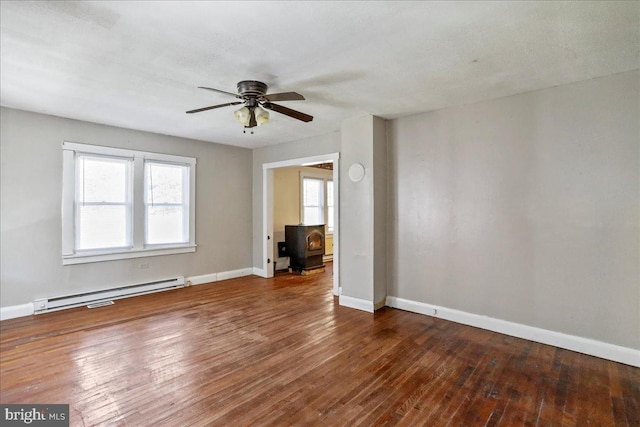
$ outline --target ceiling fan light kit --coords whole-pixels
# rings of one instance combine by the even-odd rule
[[[260,126],[268,122],[269,120],[269,112],[259,107],[256,107],[255,112],[256,121],[258,126]]]
[[[237,87],[238,94],[234,94],[229,92],[207,87],[198,87],[200,88],[232,96],[241,100],[239,101],[222,104],[191,110],[186,112],[188,114],[196,113],[213,109],[234,105],[244,104],[244,106],[234,112],[235,119],[244,126],[244,133],[248,127],[253,135],[253,128],[268,122],[270,117],[268,110],[275,111],[301,121],[308,122],[313,121],[313,116],[274,103],[271,101],[282,101],[305,100],[303,96],[295,92],[287,92],[272,94],[267,94],[268,86],[262,82],[250,80],[238,82]]]
[[[236,120],[245,126],[249,125],[250,115],[250,110],[245,106],[235,111],[234,115],[235,115]]]

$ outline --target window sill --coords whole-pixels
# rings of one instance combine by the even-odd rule
[[[100,254],[77,254],[62,257],[62,265],[70,265],[88,263],[107,261],[129,259],[156,256],[196,252],[196,245],[189,245],[191,246],[169,247],[151,249],[129,250],[122,252],[116,252]]]

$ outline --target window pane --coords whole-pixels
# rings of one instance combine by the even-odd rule
[[[128,246],[127,241],[127,210],[125,205],[78,205],[78,227],[76,247],[81,250],[122,247]]]
[[[147,244],[186,243],[188,240],[185,228],[184,215],[184,210],[182,206],[147,206]]]
[[[323,204],[323,192],[322,194],[323,181],[316,179],[304,178],[303,181],[304,186],[303,188],[304,206],[319,206]]]
[[[184,193],[184,178],[187,166],[145,162],[145,169],[146,203],[150,204],[163,203],[173,203],[182,204]]]
[[[304,207],[303,212],[303,223],[305,224],[312,225],[323,224],[324,220],[324,181],[321,179],[303,178],[303,203]]]
[[[304,207],[304,224],[309,225],[315,225],[323,223],[322,218],[322,208],[318,207]]]
[[[130,213],[128,206],[129,200],[131,159],[94,156],[78,154],[76,164],[75,214],[76,218],[75,249],[82,250],[129,247],[131,239],[129,235]]]
[[[128,185],[127,184],[127,170],[130,161],[125,159],[116,159],[96,157],[79,156],[78,167],[78,177],[79,179],[76,199],[84,203],[98,202],[125,203],[127,198]]]
[[[146,244],[160,244],[183,243],[188,242],[188,225],[185,219],[188,215],[186,176],[189,170],[187,166],[181,165],[150,162],[145,162],[145,194],[146,216]]]
[[[333,181],[327,181],[327,206],[331,207],[334,206],[334,200],[333,202],[334,197],[333,192]]]
[[[333,230],[334,226],[334,208],[333,206],[329,206],[328,209],[328,214],[327,225],[329,229],[329,230]]]

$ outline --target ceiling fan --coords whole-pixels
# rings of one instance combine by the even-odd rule
[[[243,104],[245,105],[234,113],[237,120],[244,125],[245,130],[264,124],[269,120],[269,114],[267,110],[271,110],[305,122],[309,122],[313,120],[313,116],[273,103],[272,101],[284,101],[305,100],[303,96],[295,92],[287,92],[271,94],[267,94],[268,86],[263,82],[249,80],[241,81],[237,84],[238,94],[232,93],[217,89],[206,87],[199,87],[199,88],[225,94],[241,100],[187,111],[185,113],[190,114],[228,106]]]

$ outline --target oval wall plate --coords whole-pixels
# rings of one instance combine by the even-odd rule
[[[359,163],[355,163],[350,166],[348,173],[349,177],[352,182],[357,182],[361,181],[364,177],[365,173],[365,169],[363,165]]]

